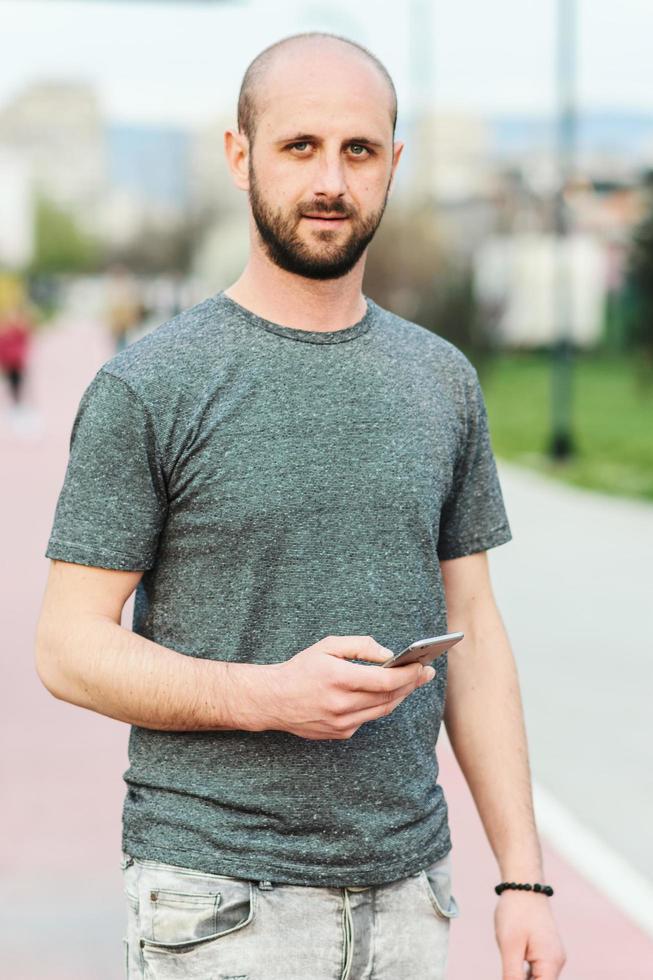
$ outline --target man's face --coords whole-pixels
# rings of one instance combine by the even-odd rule
[[[335,279],[347,274],[360,259],[376,231],[384,211],[389,183],[381,206],[375,211],[362,215],[356,207],[337,198],[315,198],[300,202],[288,208],[275,207],[274,202],[266,199],[261,189],[254,169],[250,162],[249,178],[250,182],[249,196],[251,211],[268,256],[277,265],[288,272],[311,279]]]
[[[322,59],[291,64],[272,74],[260,107],[257,128],[249,158],[249,198],[253,218],[267,256],[283,270],[311,279],[335,279],[348,273],[360,259],[378,227],[385,208],[392,174],[401,149],[393,146],[388,90],[374,69],[348,55],[338,67],[331,63],[342,53],[337,51]]]

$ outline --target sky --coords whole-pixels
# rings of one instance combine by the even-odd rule
[[[287,34],[316,28],[344,34],[368,46],[382,59],[394,77],[401,111],[424,103],[445,110],[466,110],[486,115],[552,113],[556,103],[554,78],[557,0],[400,0],[386,4],[378,0],[322,0],[183,0],[0,0],[0,107],[29,83],[49,79],[90,81],[97,87],[104,111],[114,121],[198,127],[233,109],[244,68],[263,47]],[[580,109],[622,109],[653,114],[653,0],[578,0],[577,92]]]

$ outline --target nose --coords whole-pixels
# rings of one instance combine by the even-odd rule
[[[346,184],[343,163],[339,149],[333,152],[325,151],[319,155],[318,164],[315,174],[313,191],[316,196],[325,196],[331,198],[342,196],[346,193]]]

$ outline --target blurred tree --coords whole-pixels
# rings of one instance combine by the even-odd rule
[[[175,273],[186,274],[190,272],[192,259],[206,229],[209,218],[201,214],[187,216],[175,223],[163,227],[158,224],[144,223],[138,235],[126,245],[111,248],[108,253],[109,264],[119,263],[129,268],[132,273],[143,275],[155,275],[163,273]]]
[[[650,191],[653,180],[652,174],[645,182],[649,188],[649,206],[644,218],[634,229],[627,267],[625,288],[630,297],[628,320],[628,334],[630,342],[639,355],[637,362],[641,378],[653,384],[653,195]]]
[[[412,209],[388,209],[370,248],[365,275],[365,292],[381,305],[449,340],[466,353],[480,372],[484,369],[491,349],[493,320],[492,311],[484,311],[478,306],[473,289],[470,259],[454,250],[441,234],[435,209],[424,202]]]
[[[27,271],[30,276],[34,277],[74,273],[86,273],[96,271],[99,267],[102,260],[102,250],[99,242],[80,228],[72,215],[41,195],[37,200],[35,211],[35,242],[34,255]]]

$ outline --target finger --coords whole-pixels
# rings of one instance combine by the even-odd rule
[[[331,655],[344,659],[350,659],[367,660],[376,663],[382,663],[394,656],[394,652],[379,644],[371,635],[353,635],[351,636],[329,636],[320,641],[315,645]]]
[[[556,962],[542,960],[534,960],[531,964],[531,968],[527,978],[532,978],[532,980],[555,980],[558,978],[563,965],[563,961]]]
[[[382,703],[370,708],[355,712],[343,719],[343,723],[348,727],[357,728],[368,721],[372,721],[384,716],[391,714],[396,708],[415,689],[410,685],[408,690],[399,696],[396,694]]]
[[[381,692],[360,692],[354,697],[352,697],[346,713],[358,713],[376,708],[380,708],[392,701],[405,697],[416,689],[413,683],[403,686],[393,691]]]
[[[530,970],[524,960],[523,951],[518,951],[503,952],[503,967],[502,980],[526,980],[530,975]]]

